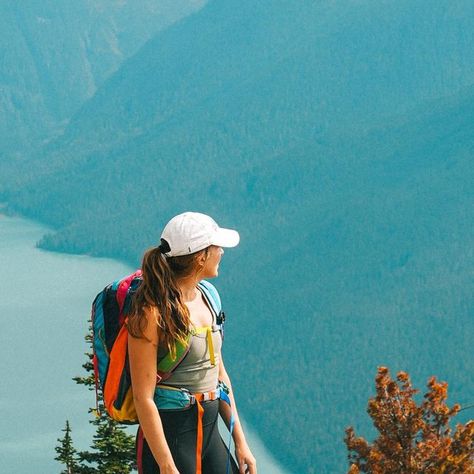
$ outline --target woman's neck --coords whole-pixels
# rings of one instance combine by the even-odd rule
[[[177,281],[177,283],[183,299],[183,302],[186,303],[192,301],[196,298],[197,294],[197,285],[199,280],[196,278],[188,278],[182,279]]]

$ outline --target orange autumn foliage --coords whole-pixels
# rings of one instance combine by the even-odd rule
[[[404,372],[399,372],[393,381],[387,368],[379,367],[376,379],[376,396],[370,399],[368,405],[368,412],[380,434],[372,444],[361,437],[357,437],[352,426],[346,429],[345,442],[349,452],[348,456],[350,467],[347,474],[474,474],[474,420],[456,426],[454,431],[449,425],[450,421],[462,408],[457,404],[450,407],[446,404],[448,383],[438,382],[434,376],[428,382],[428,391],[424,396],[424,400],[418,405],[413,397],[419,391],[413,388],[409,376]]]

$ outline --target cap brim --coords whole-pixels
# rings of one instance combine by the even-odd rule
[[[240,239],[239,233],[236,231],[231,229],[219,228],[213,238],[211,244],[214,245],[228,248],[238,246]]]

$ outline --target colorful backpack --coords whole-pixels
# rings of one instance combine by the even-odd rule
[[[133,401],[127,346],[128,334],[125,322],[131,303],[133,294],[142,282],[141,271],[139,270],[134,273],[114,282],[103,289],[93,301],[91,315],[92,324],[93,358],[97,407],[98,411],[98,391],[101,390],[104,403],[108,415],[115,420],[127,424],[139,423]],[[191,332],[186,342],[182,343],[176,343],[176,353],[174,358],[169,352],[157,362],[157,384],[166,380],[178,366],[189,351]],[[221,302],[217,291],[213,285],[203,280],[198,285],[209,306],[213,311],[218,328],[223,336],[223,328],[225,316],[221,309]]]

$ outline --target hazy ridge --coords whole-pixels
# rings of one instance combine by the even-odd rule
[[[70,118],[80,107],[128,57],[135,53],[146,41],[162,29],[204,5],[204,0],[149,0],[129,1],[103,0],[91,2],[81,1],[56,2],[51,0],[18,2],[7,0],[0,5],[0,26],[3,33],[0,48],[1,65],[0,70],[0,133],[2,160],[26,153],[61,133]]]

